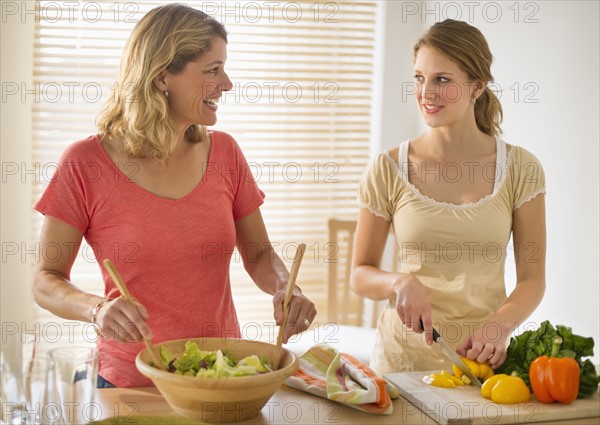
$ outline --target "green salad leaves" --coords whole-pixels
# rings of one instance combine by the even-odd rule
[[[511,338],[507,353],[507,358],[503,365],[494,371],[496,374],[501,373],[510,374],[515,371],[527,384],[531,388],[529,377],[529,366],[537,358],[543,355],[558,357],[572,357],[578,362],[580,370],[580,378],[578,398],[589,397],[597,391],[600,381],[594,365],[590,359],[583,360],[583,357],[593,356],[594,341],[591,337],[587,338],[573,334],[572,329],[558,324],[555,329],[549,321],[544,321],[536,331],[525,331],[521,335]],[[555,337],[560,337],[557,341],[563,340],[558,348],[555,341]]]
[[[185,345],[185,352],[179,357],[174,356],[166,346],[162,346],[160,353],[162,362],[165,369],[173,373],[190,376],[207,377],[230,377],[254,375],[271,371],[270,365],[267,358],[260,358],[256,355],[248,356],[237,362],[232,355],[226,351],[219,350],[215,351],[202,351],[195,342],[187,341]]]

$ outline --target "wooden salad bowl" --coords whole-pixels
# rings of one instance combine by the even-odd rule
[[[181,416],[212,423],[244,421],[258,416],[262,408],[287,378],[295,373],[299,366],[299,358],[289,350],[282,348],[280,363],[277,370],[257,375],[230,377],[203,377],[185,376],[161,370],[151,365],[152,360],[147,348],[143,350],[137,355],[135,362],[137,369],[152,381],[174,411]],[[238,360],[251,355],[265,356],[270,359],[277,348],[274,344],[257,341],[223,338],[192,338],[175,340],[154,344],[154,348],[159,353],[162,346],[167,346],[173,355],[178,356],[185,351],[185,342],[190,341],[196,342],[201,350],[214,351],[219,349],[228,351]]]

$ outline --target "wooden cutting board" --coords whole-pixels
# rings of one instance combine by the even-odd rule
[[[594,417],[600,416],[600,396],[598,391],[593,397],[575,401],[567,406],[557,403],[545,404],[533,399],[530,402],[510,405],[497,404],[481,396],[479,388],[470,385],[454,388],[441,388],[428,385],[421,380],[424,376],[435,372],[408,372],[388,374],[384,377],[397,386],[402,397],[409,401],[439,424],[504,424],[547,421]]]

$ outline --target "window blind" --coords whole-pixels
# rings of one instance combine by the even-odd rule
[[[313,1],[277,2],[192,2],[185,3],[204,11],[224,24],[229,32],[227,71],[235,87],[222,96],[216,128],[233,134],[245,153],[255,180],[267,196],[261,211],[276,251],[289,266],[298,243],[306,243],[307,249],[297,281],[307,296],[315,302],[319,313],[315,322],[327,321],[326,276],[328,262],[327,221],[330,217],[355,218],[358,210],[356,199],[357,184],[369,159],[370,121],[377,2],[333,2]],[[32,190],[33,201],[37,200],[51,177],[60,154],[69,144],[95,133],[95,119],[117,78],[122,49],[135,23],[148,11],[165,2],[42,2],[36,2],[36,18],[34,61],[33,160],[40,177]],[[239,253],[235,253],[231,265],[232,290],[244,338],[274,340],[272,298],[258,290],[244,270]],[[47,341],[88,343],[94,340],[92,329],[84,324],[65,321],[36,306],[37,322]],[[103,287],[98,264],[85,240],[72,270],[72,282],[86,291],[102,294]],[[36,213],[32,228],[34,241],[38,239],[42,217]]]

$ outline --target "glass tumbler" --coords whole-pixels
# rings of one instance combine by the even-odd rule
[[[54,383],[62,421],[65,425],[86,423],[97,419],[99,407],[94,401],[97,380],[98,360],[97,352],[95,348],[80,346],[70,346],[52,349],[48,353],[52,366]]]

